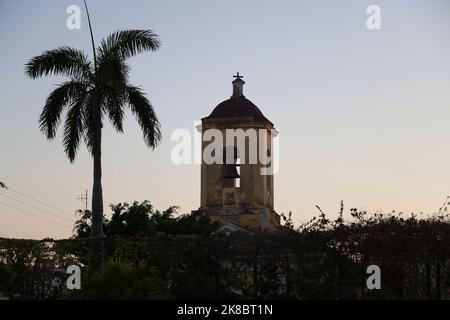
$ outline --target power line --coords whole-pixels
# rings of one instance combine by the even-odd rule
[[[14,207],[0,201],[0,205],[1,204],[9,208],[13,209],[17,211],[34,217],[42,220],[45,221],[58,225],[65,228],[73,228],[70,226],[68,226],[57,222],[43,217],[41,217],[25,211],[21,209]]]
[[[34,201],[46,206],[55,210],[57,210],[63,213],[72,217],[73,217],[73,214],[59,208],[53,206],[40,200],[39,200],[28,195],[12,188],[8,186],[7,185],[6,189],[16,193]]]
[[[37,210],[39,210],[47,214],[49,214],[60,219],[62,219],[64,220],[72,223],[73,221],[66,218],[53,213],[38,207],[36,207],[27,203],[9,196],[4,194],[5,193],[0,193],[0,197],[1,196],[5,197],[14,201],[22,204]]]

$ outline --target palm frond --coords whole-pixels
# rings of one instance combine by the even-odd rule
[[[122,125],[124,114],[123,108],[126,103],[126,90],[128,82],[128,77],[130,69],[123,59],[121,59],[117,54],[112,55],[106,55],[100,56],[98,60],[97,79],[102,92],[101,96],[103,97],[103,110],[108,116],[114,128],[119,132],[123,132],[123,125]]]
[[[96,143],[101,138],[102,116],[102,100],[101,94],[98,90],[94,89],[91,93],[86,99],[85,105],[85,109],[83,113],[83,120],[85,132],[84,133],[84,141],[89,151],[93,156],[95,149]]]
[[[81,139],[84,140],[89,151],[94,155],[100,150],[104,113],[108,115],[109,119],[116,130],[122,133],[123,129],[124,106],[128,105],[136,117],[143,132],[144,140],[149,147],[155,148],[161,140],[160,124],[151,104],[141,89],[128,85],[130,68],[125,62],[126,58],[145,51],[154,51],[159,49],[160,43],[158,36],[150,30],[126,30],[113,33],[103,41],[97,50],[98,56],[95,67],[89,62],[87,57],[82,51],[66,46],[46,51],[42,54],[29,60],[25,67],[26,74],[32,78],[50,75],[59,75],[70,76],[71,80],[60,85],[48,96],[39,120],[39,128],[49,139],[53,139],[61,119],[63,109],[69,105],[69,109],[65,121],[63,136],[64,149],[70,160],[74,161]]]
[[[73,162],[75,158],[80,142],[84,132],[83,118],[84,107],[86,99],[89,93],[82,93],[72,102],[66,116],[64,131],[63,143],[65,151],[70,161]]]
[[[25,73],[30,77],[34,79],[38,77],[50,75],[52,74],[68,76],[77,79],[90,79],[92,72],[91,65],[87,58],[82,51],[66,46],[55,49],[46,51],[41,55],[31,58],[25,66]]]
[[[97,79],[101,84],[109,83],[114,82],[118,82],[124,84],[128,83],[130,68],[124,60],[120,58],[118,54],[113,55],[106,55],[100,56],[98,60]]]
[[[118,54],[123,59],[125,59],[145,51],[155,51],[159,49],[160,45],[160,41],[158,36],[150,30],[126,30],[114,32],[110,35],[104,41],[103,39],[98,50],[99,56],[108,55],[113,55]]]
[[[124,90],[111,86],[109,87],[105,88],[105,99],[103,108],[105,113],[107,114],[112,124],[116,131],[122,133],[123,131],[124,106],[126,103],[126,97],[124,94]]]
[[[45,134],[48,139],[53,139],[55,135],[58,126],[60,122],[62,110],[82,92],[86,89],[86,85],[82,83],[74,81],[68,81],[60,85],[54,90],[48,96],[39,119],[39,127],[41,131]]]
[[[127,93],[128,97],[127,101],[133,113],[136,117],[139,124],[143,132],[144,139],[147,145],[153,149],[158,145],[162,137],[160,129],[160,124],[158,119],[153,109],[153,107],[140,88],[133,86],[127,86]]]

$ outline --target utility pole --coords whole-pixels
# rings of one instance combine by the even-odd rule
[[[88,208],[88,190],[85,190],[85,193],[78,196],[77,199],[82,202],[84,201],[85,203],[85,209],[87,212]]]

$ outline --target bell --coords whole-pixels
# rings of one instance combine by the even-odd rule
[[[240,176],[237,171],[236,166],[237,165],[231,164],[227,165],[226,165],[224,173],[224,178],[235,179],[240,178]]]

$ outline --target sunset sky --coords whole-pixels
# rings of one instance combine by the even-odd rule
[[[432,212],[437,210],[450,192],[450,2],[446,0],[421,1],[344,0],[284,1],[186,1],[88,0],[96,42],[118,29],[150,29],[160,35],[162,43],[160,52],[143,54],[131,59],[131,83],[142,87],[152,102],[162,124],[163,142],[154,152],[146,147],[136,120],[127,112],[123,134],[117,134],[109,125],[105,126],[103,138],[103,185],[105,208],[111,203],[150,200],[157,209],[164,209],[171,205],[180,205],[180,214],[199,208],[200,202],[200,165],[174,165],[169,155],[175,143],[170,140],[171,133],[179,127],[194,131],[194,122],[208,115],[216,105],[230,96],[232,75],[239,71],[246,82],[244,93],[280,131],[280,169],[275,178],[275,208],[278,213],[291,211],[297,225],[317,214],[316,204],[332,216],[337,215],[340,200],[344,200],[346,212],[353,207],[376,211]],[[83,49],[91,57],[89,32],[82,0],[35,1],[18,0],[0,2],[1,71],[0,76],[0,180],[15,190],[60,209],[66,214],[8,190],[0,190],[0,237],[34,238],[70,236],[74,210],[84,206],[76,197],[87,189],[92,192],[92,160],[83,145],[72,165],[63,152],[61,133],[54,141],[49,141],[38,131],[38,118],[47,95],[63,78],[55,77],[32,80],[24,75],[24,65],[30,57],[64,44]],[[369,31],[366,26],[366,8],[372,3],[381,7],[382,30]],[[81,31],[66,28],[66,8],[72,4],[82,7]],[[62,223],[64,227],[26,215],[22,211]],[[44,213],[26,204],[60,215],[69,221]]]

